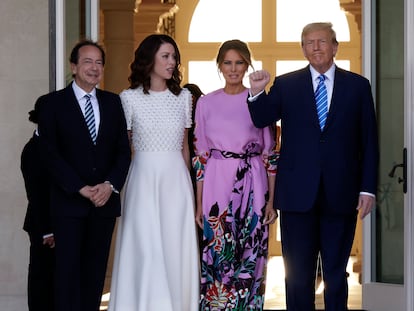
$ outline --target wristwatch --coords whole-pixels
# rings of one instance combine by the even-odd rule
[[[108,184],[109,184],[112,192],[117,193],[115,194],[119,194],[119,191],[114,187],[110,181],[106,181],[103,183]]]

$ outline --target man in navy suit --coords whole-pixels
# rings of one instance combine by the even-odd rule
[[[302,51],[310,63],[306,68],[277,77],[267,95],[263,90],[270,80],[269,72],[263,71],[254,72],[250,76],[251,89],[248,104],[253,122],[258,127],[265,127],[281,119],[282,138],[275,197],[275,208],[280,210],[282,249],[285,264],[287,309],[291,311],[315,311],[315,279],[318,254],[321,255],[323,271],[325,311],[347,311],[348,290],[346,268],[354,237],[358,211],[361,219],[370,213],[374,205],[377,187],[378,161],[378,142],[375,110],[369,81],[361,76],[338,68],[333,61],[338,48],[338,43],[331,23],[313,23],[304,27],[302,34]],[[326,120],[319,122],[315,94],[320,79],[325,85],[328,109]]]
[[[55,310],[60,311],[95,311],[99,310],[112,234],[116,218],[120,213],[120,200],[119,193],[125,181],[130,161],[130,152],[125,119],[119,96],[96,88],[102,77],[105,58],[104,50],[93,41],[82,41],[73,48],[70,58],[71,68],[74,81],[64,89],[40,97],[39,135],[43,143],[42,148],[44,157],[52,179],[51,186],[51,209],[54,226],[56,261],[56,281]]]
[[[29,311],[54,311],[53,297],[54,281],[54,263],[55,259],[54,248],[55,244],[52,229],[50,210],[50,180],[40,155],[40,150],[39,137],[36,129],[33,135],[24,147],[21,156],[21,170],[24,180],[28,203],[23,229],[28,233],[30,240],[30,249],[28,273],[28,305]],[[29,120],[37,125],[38,122],[38,113],[39,109],[36,105],[34,110],[29,111]]]

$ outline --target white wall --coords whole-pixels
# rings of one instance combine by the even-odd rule
[[[27,311],[26,294],[26,284],[29,244],[27,235],[22,229],[26,206],[26,200],[23,182],[20,171],[20,155],[22,148],[32,133],[33,125],[27,120],[28,112],[32,108],[37,97],[42,94],[48,92],[48,72],[49,68],[48,49],[48,0],[0,0],[0,7],[0,174],[0,311]]]

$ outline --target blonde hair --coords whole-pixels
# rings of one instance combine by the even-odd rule
[[[309,34],[316,31],[321,31],[321,30],[329,32],[331,36],[332,43],[337,44],[338,44],[338,42],[336,38],[336,33],[333,29],[332,27],[333,27],[332,23],[328,22],[314,22],[316,23],[311,23],[306,25],[303,29],[301,37],[301,44],[303,47],[304,43],[304,38]]]

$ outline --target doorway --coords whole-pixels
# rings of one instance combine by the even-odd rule
[[[386,311],[404,311],[413,310],[413,252],[412,248],[413,238],[412,230],[413,220],[412,214],[411,175],[412,134],[413,72],[412,60],[414,7],[411,0],[397,0],[393,1],[379,0],[364,2],[364,11],[372,13],[368,16],[373,19],[364,26],[368,35],[365,41],[367,48],[367,59],[372,59],[371,63],[366,62],[367,72],[371,72],[376,99],[380,144],[380,175],[376,211],[372,216],[364,231],[364,243],[370,252],[364,258],[363,305],[365,310]]]

